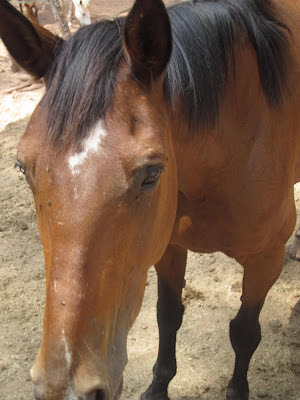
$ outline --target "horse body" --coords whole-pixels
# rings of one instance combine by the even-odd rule
[[[148,268],[154,264],[158,275],[158,317],[160,345],[152,383],[142,396],[142,400],[168,400],[167,387],[176,372],[175,344],[184,309],[181,300],[188,249],[204,252],[221,251],[238,260],[244,268],[242,306],[230,325],[230,339],[236,355],[235,369],[227,390],[227,400],[247,400],[249,396],[247,373],[250,360],[260,341],[259,313],[269,290],[280,274],[284,258],[284,246],[295,225],[293,183],[299,180],[300,115],[297,109],[300,97],[299,21],[300,9],[293,1],[277,2],[251,0],[236,2],[203,1],[173,7],[169,11],[173,33],[173,52],[171,56],[171,29],[169,17],[161,1],[137,0],[127,19],[103,22],[83,28],[65,44],[55,37],[47,38],[47,47],[41,46],[43,31],[39,35],[5,0],[0,0],[0,10],[4,15],[0,31],[3,40],[16,59],[33,74],[46,77],[47,89],[45,96],[34,112],[18,148],[18,159],[33,191],[41,240],[44,248],[46,268],[46,298],[43,339],[39,354],[32,370],[36,399],[50,400],[72,399],[105,400],[118,399],[122,389],[122,374],[127,361],[126,340],[128,332],[138,313],[142,301]],[[29,54],[27,59],[11,31],[12,24],[23,30]],[[198,7],[199,16],[194,20],[194,7]],[[36,54],[43,54],[35,67]]]
[[[287,1],[285,4],[277,4],[279,14],[291,29],[291,60],[288,73],[290,88],[286,94],[280,109],[270,107],[261,84],[257,62],[257,56],[251,45],[243,40],[235,45],[235,64],[240,67],[229,70],[229,75],[225,101],[221,106],[217,125],[210,129],[203,129],[195,135],[190,135],[189,130],[175,112],[171,116],[170,120],[174,122],[171,129],[174,140],[178,177],[179,191],[177,213],[171,242],[197,252],[221,251],[230,256],[239,259],[250,254],[256,254],[273,245],[274,234],[282,231],[282,239],[285,243],[293,230],[295,216],[293,194],[293,184],[299,181],[300,176],[299,161],[299,142],[300,120],[297,111],[300,97],[299,84],[299,9],[293,2],[292,11]]]

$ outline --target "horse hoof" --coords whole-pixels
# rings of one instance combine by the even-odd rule
[[[289,257],[295,260],[300,261],[300,230],[298,229],[294,237],[293,243],[290,246],[288,251]]]
[[[226,399],[229,400],[249,400],[249,391],[248,384],[247,381],[245,385],[239,385],[239,387],[233,385],[232,380],[229,383],[226,393]]]

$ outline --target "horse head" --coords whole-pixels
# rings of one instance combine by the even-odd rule
[[[46,78],[46,94],[34,111],[18,149],[18,164],[26,176],[34,197],[40,236],[44,249],[46,273],[46,298],[42,343],[35,363],[31,371],[36,399],[50,400],[93,399],[118,399],[121,392],[123,371],[127,361],[126,346],[127,334],[139,311],[143,297],[148,269],[161,258],[170,238],[177,207],[177,175],[169,124],[164,104],[162,87],[164,71],[170,57],[172,43],[170,25],[167,13],[161,0],[137,0],[127,18],[83,27],[67,42],[36,31],[31,23],[5,1],[1,0],[1,36],[9,51],[23,67],[33,75]]]

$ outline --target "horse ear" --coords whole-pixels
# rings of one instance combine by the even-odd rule
[[[56,53],[63,42],[63,40],[38,24],[32,23],[6,0],[0,0],[0,36],[10,54],[22,68],[35,77],[40,78],[45,76],[51,65]]]
[[[147,85],[150,84],[151,79],[157,79],[163,72],[166,67],[171,55],[172,47],[172,38],[170,22],[167,12],[162,0],[136,0],[134,5],[125,22],[124,35],[124,43],[130,59],[133,74],[138,80]]]

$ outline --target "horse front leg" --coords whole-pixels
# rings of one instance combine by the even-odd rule
[[[249,257],[241,262],[244,268],[243,291],[241,300],[242,304],[236,317],[230,323],[230,340],[236,356],[233,376],[228,386],[226,396],[228,400],[248,400],[249,396],[249,388],[247,378],[248,367],[252,356],[261,341],[261,330],[259,322],[259,315],[264,303],[265,298],[268,292],[279,276],[283,267],[285,251],[284,245],[280,243],[276,247],[258,255]]]
[[[157,316],[159,331],[159,348],[157,360],[153,368],[153,379],[151,384],[147,390],[141,397],[142,400],[168,400],[168,386],[173,377],[176,375],[176,340],[177,332],[181,325],[184,309],[181,298],[182,292],[185,282],[184,277],[187,258],[187,250],[177,246],[169,245],[163,257],[155,267],[158,275],[158,291]]]

